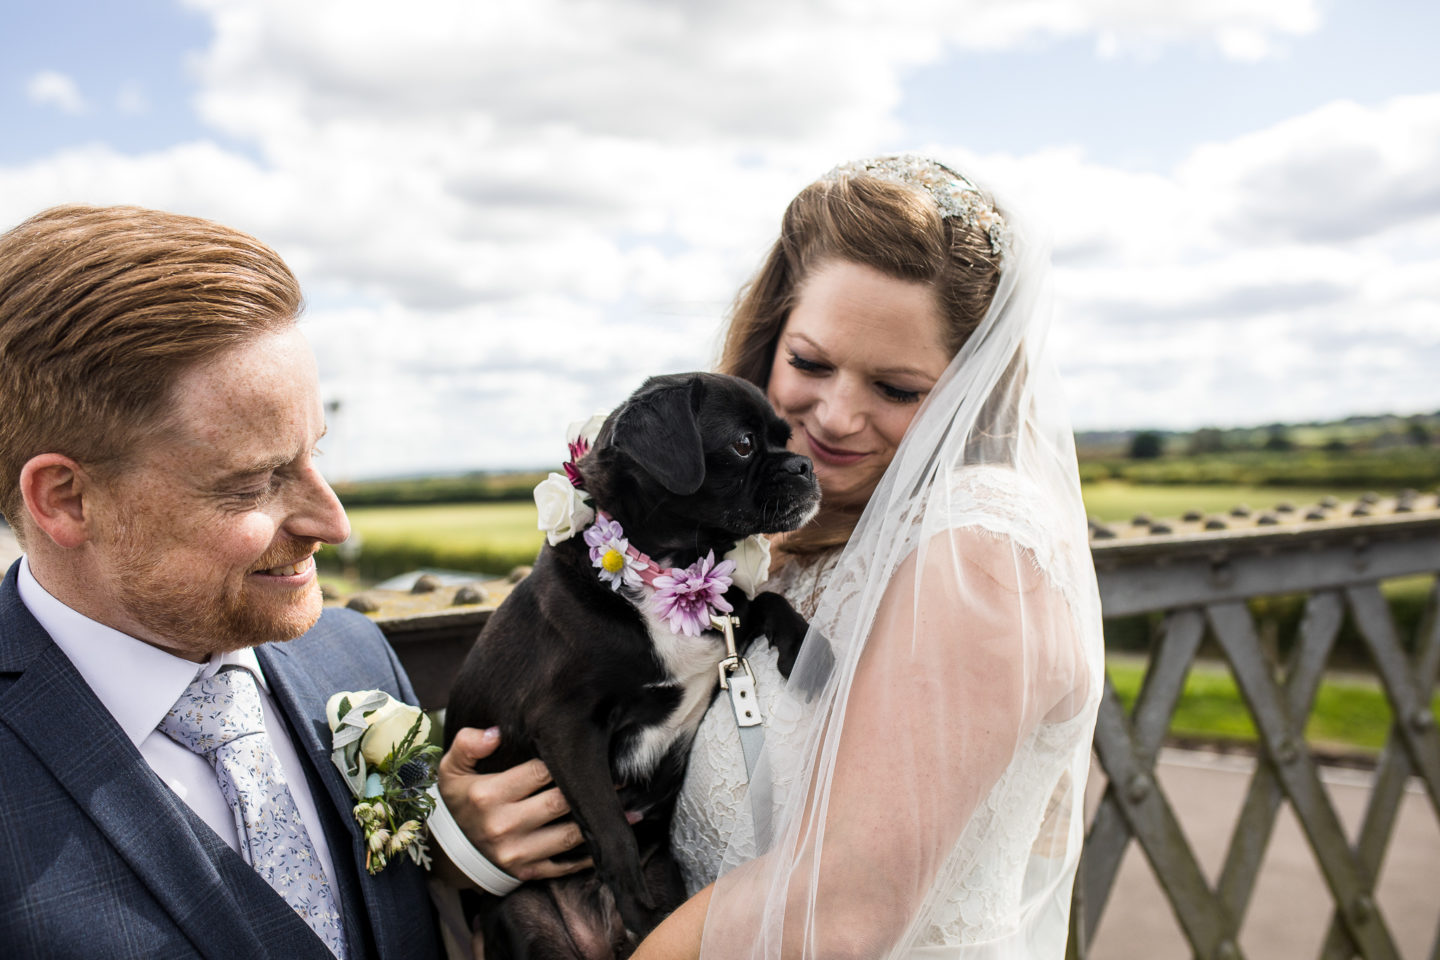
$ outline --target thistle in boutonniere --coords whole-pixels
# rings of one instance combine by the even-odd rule
[[[419,866],[429,868],[426,822],[436,802],[427,791],[434,784],[441,748],[429,742],[430,720],[423,712],[378,690],[335,693],[326,704],[327,719],[333,733],[332,758],[357,801],[352,813],[365,834],[367,871],[373,875],[381,871],[393,857],[406,853]]]

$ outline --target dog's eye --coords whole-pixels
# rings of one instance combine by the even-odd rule
[[[753,451],[753,436],[748,434],[732,444],[732,450],[738,455],[743,458],[749,457]]]

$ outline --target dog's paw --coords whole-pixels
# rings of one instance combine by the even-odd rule
[[[790,684],[791,689],[800,692],[807,702],[813,701],[824,687],[835,667],[834,651],[827,638],[817,630],[811,630],[805,639],[803,646],[793,647],[788,651],[780,650],[777,665]],[[794,674],[794,668],[803,650],[804,656],[800,671]]]

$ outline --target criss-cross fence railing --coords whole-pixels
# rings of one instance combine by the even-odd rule
[[[1440,817],[1440,741],[1429,705],[1440,667],[1440,621],[1434,577],[1440,570],[1440,512],[1432,502],[1420,510],[1403,500],[1357,511],[1379,515],[1272,524],[1263,519],[1249,530],[1206,531],[1192,522],[1179,534],[1157,524],[1146,535],[1092,543],[1106,621],[1141,615],[1160,617],[1143,685],[1128,714],[1108,680],[1096,728],[1095,754],[1109,782],[1088,829],[1074,895],[1068,956],[1085,960],[1129,844],[1135,841],[1149,863],[1197,959],[1242,958],[1239,934],[1282,804],[1293,808],[1335,904],[1320,956],[1324,960],[1396,958],[1395,941],[1375,899],[1375,884],[1408,782],[1418,777],[1434,812]],[[1216,885],[1207,881],[1183,825],[1155,775],[1156,763],[1189,672],[1206,637],[1211,636],[1229,663],[1260,739],[1259,758]],[[1303,731],[1347,613],[1374,665],[1395,720],[1377,764],[1358,841],[1351,845],[1323,786]],[[377,619],[395,646],[426,708],[444,706],[455,671],[489,612],[484,606],[445,610],[427,612]],[[1248,603],[1257,597],[1304,594],[1305,609],[1286,663],[1277,666],[1267,653]],[[1415,574],[1431,578],[1429,602],[1407,653],[1379,584]],[[1440,960],[1439,933],[1429,957]]]
[[[1141,690],[1128,714],[1108,679],[1097,724],[1094,752],[1109,781],[1088,830],[1074,895],[1069,956],[1084,960],[1131,840],[1142,850],[1196,957],[1226,960],[1243,956],[1238,937],[1282,804],[1292,808],[1333,900],[1333,913],[1319,955],[1326,960],[1396,958],[1395,938],[1376,904],[1375,887],[1407,782],[1418,777],[1434,813],[1440,817],[1440,742],[1430,704],[1440,662],[1440,625],[1434,576],[1440,569],[1440,518],[1433,509],[1310,524],[1094,543],[1104,616],[1110,619],[1145,614],[1161,616]],[[1259,737],[1259,758],[1215,885],[1202,872],[1187,833],[1155,775],[1156,761],[1201,642],[1208,634],[1226,658]],[[1352,846],[1323,786],[1303,731],[1347,613],[1382,685],[1393,719],[1387,743],[1378,759],[1359,837]],[[1304,613],[1284,665],[1268,657],[1249,604],[1256,597],[1304,594]],[[1388,578],[1430,576],[1429,600],[1408,654],[1380,585]],[[1440,957],[1440,933],[1429,956]]]

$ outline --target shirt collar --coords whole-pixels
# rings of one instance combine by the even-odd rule
[[[68,658],[137,748],[156,728],[194,678],[211,676],[227,665],[237,665],[252,671],[262,689],[268,693],[268,685],[253,648],[212,655],[208,661],[199,665],[84,616],[54,597],[38,583],[28,565],[28,559],[22,556],[17,585],[22,602]]]

